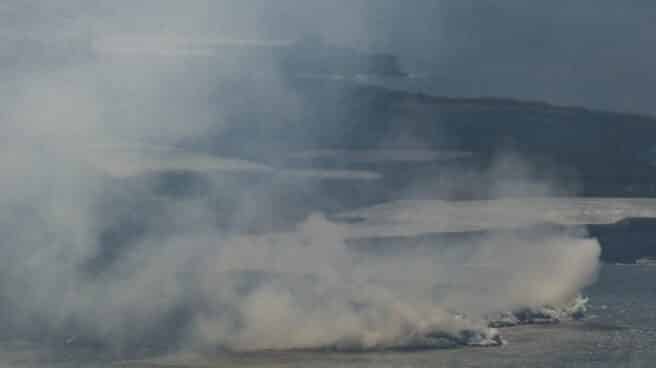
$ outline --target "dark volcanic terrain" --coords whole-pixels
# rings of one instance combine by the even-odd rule
[[[656,196],[656,119],[649,116],[616,113],[499,98],[482,98],[474,99],[427,96],[340,81],[291,78],[288,82],[303,108],[296,117],[275,120],[277,115],[268,113],[274,106],[256,106],[250,116],[235,116],[228,130],[202,140],[188,141],[184,145],[216,154],[250,159],[270,164],[308,168],[368,170],[382,174],[381,180],[308,180],[308,185],[292,192],[269,177],[233,179],[243,185],[269,185],[281,202],[270,204],[278,214],[279,225],[296,221],[306,215],[304,208],[332,213],[396,199],[440,199],[457,200],[492,199],[507,196],[562,196],[650,198]],[[652,219],[624,219],[614,224],[588,225],[589,234],[600,239],[603,249],[602,258],[609,262],[632,262],[641,257],[656,255],[656,245],[651,241],[656,233],[656,223]],[[178,176],[180,188],[197,181],[198,176]],[[409,159],[390,159],[396,151],[400,156],[411,151]],[[219,98],[230,91],[219,86],[216,93]],[[388,150],[381,155],[375,156],[375,150]],[[371,153],[367,157],[357,156],[362,151]],[[233,142],[253,142],[247,146]],[[248,88],[249,83],[241,83],[242,88]],[[271,154],[282,151],[290,155]]]

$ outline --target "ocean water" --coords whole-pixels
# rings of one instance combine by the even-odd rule
[[[164,356],[155,356],[129,361],[100,356],[95,353],[72,347],[64,350],[35,346],[26,342],[4,341],[0,344],[0,367],[199,367],[390,367],[401,368],[424,367],[653,367],[656,359],[656,266],[644,265],[603,265],[598,282],[584,292],[590,299],[590,309],[585,322],[565,322],[555,325],[540,325],[513,327],[501,330],[508,344],[500,347],[480,348],[467,347],[450,349],[389,351],[358,353],[311,352],[289,352],[209,355],[190,351],[183,351]]]

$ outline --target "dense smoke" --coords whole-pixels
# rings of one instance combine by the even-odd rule
[[[268,10],[262,3],[251,8],[224,2],[199,7],[154,6],[159,17],[149,17],[147,9],[118,6],[115,15],[102,6],[85,8],[83,17],[75,15],[77,6],[48,9],[45,2],[33,2],[34,9],[19,4],[6,6],[27,21],[14,27],[13,35],[43,42],[44,53],[29,55],[2,70],[0,184],[0,293],[2,334],[98,343],[119,348],[153,344],[212,347],[236,350],[315,348],[335,347],[353,349],[457,343],[486,345],[500,342],[497,331],[488,327],[489,316],[524,308],[567,305],[595,277],[599,248],[596,241],[558,232],[533,237],[491,237],[481,246],[457,248],[442,247],[391,254],[360,251],[349,246],[350,228],[316,213],[281,231],[268,233],[283,212],[310,212],[275,199],[280,192],[292,192],[334,172],[290,170],[270,167],[288,153],[285,147],[268,147],[267,163],[250,161],[248,157],[219,157],[206,153],[188,153],[188,144],[209,134],[217,137],[235,121],[251,134],[232,144],[249,148],[258,132],[247,124],[302,120],[304,106],[267,58],[254,60],[246,49],[269,50],[272,40],[262,36],[258,16]],[[176,197],[162,188],[170,178],[160,172],[200,172],[207,179]],[[71,41],[80,55],[63,60],[47,52]],[[366,172],[337,172],[344,180],[376,180],[379,175]],[[498,191],[505,195],[526,190],[500,180]],[[157,53],[137,45],[145,38],[150,46],[154,36],[163,41]],[[176,37],[195,37],[205,34],[198,46],[181,45]],[[202,54],[208,44],[221,45],[219,54],[209,58]],[[87,35],[92,41],[75,45],[70,34]],[[233,201],[228,208],[216,208],[225,197]],[[548,185],[537,185],[542,196],[552,192]],[[161,25],[174,28],[158,33]],[[533,183],[527,177],[514,182]]]

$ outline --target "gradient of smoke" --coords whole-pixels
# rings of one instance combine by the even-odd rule
[[[117,180],[94,164],[106,155],[119,154],[126,139],[139,145],[176,143],[180,139],[201,136],[211,129],[221,131],[234,114],[273,121],[296,116],[302,108],[267,61],[255,63],[263,78],[251,79],[241,61],[250,59],[226,53],[220,64],[191,61],[183,56],[106,55],[99,49],[89,58],[64,62],[41,60],[38,67],[13,75],[2,88],[2,130],[5,138],[0,163],[3,173],[0,185],[0,225],[1,233],[0,301],[5,311],[2,322],[8,335],[92,341],[119,348],[153,344],[207,346],[246,350],[335,347],[349,349],[443,343],[498,344],[497,331],[487,327],[486,315],[526,307],[567,303],[581,288],[593,281],[599,246],[592,240],[555,236],[527,244],[523,239],[493,239],[472,253],[459,249],[431,254],[361,255],[345,245],[349,233],[320,215],[312,215],[290,232],[273,234],[245,234],[241,231],[258,215],[274,222],[277,208],[267,208],[268,203],[247,198],[271,198],[276,192],[265,185],[242,187],[223,175],[212,175],[202,195],[179,198],[158,195],[149,180]],[[215,105],[212,86],[244,77],[257,87]],[[228,213],[216,211],[206,196],[243,197]],[[100,18],[102,28],[131,22],[128,16]],[[185,10],[188,17],[199,16],[206,9],[191,11],[168,4],[165,13],[173,16],[177,10]],[[68,33],[80,25],[96,24],[93,17],[68,26]],[[156,28],[160,21],[139,25],[138,30]],[[194,30],[194,22],[182,22],[182,31]],[[98,155],[98,146],[117,147]],[[231,6],[217,7],[230,15]],[[448,292],[434,284],[446,284]]]
[[[549,306],[556,310],[565,309],[576,300],[581,290],[596,280],[601,249],[597,240],[589,237],[584,227],[564,228],[558,222],[568,211],[555,205],[548,209],[552,216],[536,215],[539,199],[559,198],[564,203],[569,196],[575,196],[577,187],[549,173],[540,172],[515,154],[504,152],[495,157],[488,168],[474,172],[452,169],[437,178],[425,178],[408,186],[400,195],[401,199],[337,215],[350,242],[369,250],[379,248],[382,255],[390,255],[389,269],[381,269],[380,278],[397,272],[396,278],[414,280],[403,287],[404,291],[416,286],[430,291],[434,303],[447,310],[482,319],[493,319],[500,314]],[[459,190],[466,186],[468,190],[485,199],[480,201],[462,200]],[[438,232],[445,236],[434,237]],[[458,184],[465,177],[467,182]],[[419,280],[431,280],[425,284]]]

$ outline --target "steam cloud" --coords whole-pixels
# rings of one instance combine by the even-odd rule
[[[490,237],[482,247],[442,248],[393,254],[363,253],[348,246],[349,230],[319,214],[312,215],[287,232],[253,234],[242,231],[245,224],[258,215],[273,221],[276,213],[266,214],[265,203],[247,199],[275,196],[267,187],[230,185],[229,174],[213,174],[203,196],[172,198],[154,193],[153,183],[114,176],[136,166],[148,168],[154,165],[146,144],[173,145],[183,138],[203,136],[209,129],[219,130],[232,114],[244,114],[258,118],[299,114],[303,107],[267,62],[259,63],[258,96],[239,95],[252,103],[230,104],[211,100],[212,85],[246,74],[238,52],[230,49],[216,64],[194,64],[181,55],[132,56],[97,53],[71,61],[40,59],[30,68],[14,65],[2,74],[2,139],[0,193],[0,300],[5,334],[86,339],[117,347],[159,342],[246,350],[336,347],[350,349],[441,344],[444,340],[481,345],[500,342],[497,331],[488,327],[489,316],[517,309],[567,305],[595,277],[599,253],[597,241],[566,234],[542,234],[530,240],[518,237]],[[218,213],[209,199],[217,195],[242,198],[234,209]],[[107,18],[84,17],[66,29],[68,35],[91,23],[110,29]],[[261,171],[261,165],[245,161],[230,161],[244,172]],[[121,159],[126,142],[137,144],[128,161]],[[117,24],[130,23],[129,17],[108,18]],[[184,21],[183,32],[194,26]]]

